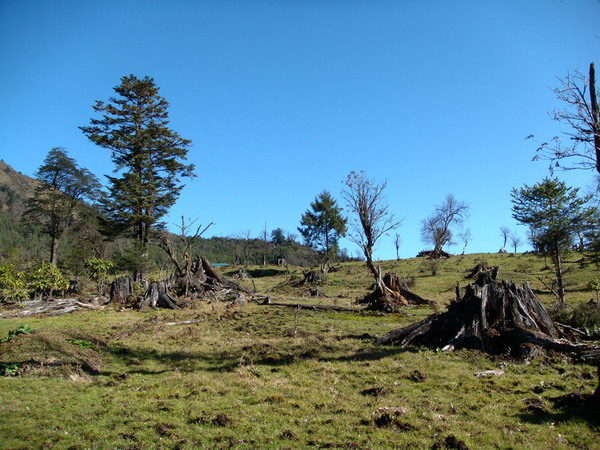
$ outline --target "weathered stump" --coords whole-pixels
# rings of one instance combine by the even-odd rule
[[[163,282],[152,282],[139,305],[139,310],[149,306],[153,309],[161,308],[176,309],[182,309],[178,305],[179,301],[170,295],[167,283]]]
[[[392,331],[377,340],[377,344],[393,344],[403,346],[420,345],[449,351],[460,348],[479,349],[491,354],[508,353],[519,356],[532,344],[559,351],[577,351],[578,346],[562,340],[563,334],[558,325],[554,323],[547,311],[535,296],[527,283],[522,286],[506,281],[499,283],[491,279],[491,274],[483,273],[475,284],[468,285],[463,298],[450,304],[446,312],[434,314],[421,321],[403,328]]]
[[[407,285],[399,276],[394,273],[387,273],[379,279],[375,285],[373,292],[366,296],[360,303],[368,303],[367,309],[386,312],[398,312],[402,306],[409,305],[418,305],[435,306],[435,302],[423,298],[408,289]]]
[[[129,276],[118,278],[113,281],[110,286],[110,302],[124,305],[130,302],[130,300],[134,293],[133,284],[133,277]]]

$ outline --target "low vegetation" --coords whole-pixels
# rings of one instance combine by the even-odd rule
[[[200,301],[182,311],[125,310],[80,311],[53,317],[3,318],[0,322],[0,401],[3,419],[0,423],[2,448],[87,448],[99,445],[106,448],[301,448],[312,447],[371,448],[393,447],[442,448],[591,448],[596,446],[600,423],[597,416],[581,406],[579,393],[590,394],[597,385],[595,365],[574,364],[560,354],[549,354],[525,362],[463,350],[451,354],[429,349],[376,346],[373,341],[390,330],[421,320],[433,311],[429,308],[405,307],[400,314],[308,310],[250,303],[234,307],[222,302]],[[554,306],[555,298],[538,279],[547,276],[544,260],[533,255],[467,255],[440,261],[434,277],[420,258],[380,262],[382,272],[394,271],[411,280],[411,290],[442,305],[454,297],[456,284],[466,285],[464,278],[477,263],[499,266],[499,277],[529,282],[548,307]],[[370,290],[373,278],[362,263],[344,263],[318,281],[322,297],[309,297],[300,268],[249,267],[241,283],[280,302],[350,306]],[[588,287],[597,276],[596,268],[572,262],[567,273],[567,301],[575,312],[597,294]],[[228,277],[238,272],[237,267],[224,267],[221,272]]]

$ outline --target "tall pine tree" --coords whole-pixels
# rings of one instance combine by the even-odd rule
[[[114,88],[116,96],[110,98],[108,104],[98,100],[92,108],[103,116],[98,119],[92,118],[89,126],[80,127],[84,134],[94,143],[111,151],[116,176],[107,176],[109,193],[104,205],[114,230],[121,232],[130,230],[136,239],[141,258],[147,258],[147,245],[159,219],[165,215],[178,198],[183,185],[179,179],[193,176],[194,165],[184,163],[191,141],[183,138],[169,127],[168,113],[169,103],[162,97],[158,95],[159,89],[151,77],[140,79],[133,75],[121,77],[121,84]],[[145,273],[135,273],[136,278],[141,279]]]

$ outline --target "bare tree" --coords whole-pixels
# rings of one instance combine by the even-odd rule
[[[517,249],[518,247],[521,243],[521,239],[517,233],[513,232],[509,234],[510,243],[514,250],[514,253],[517,253]]]
[[[462,253],[460,254],[464,255],[469,242],[471,241],[472,237],[471,230],[468,228],[464,229],[463,229],[459,232],[458,237],[460,241],[463,245]]]
[[[189,291],[192,261],[190,249],[195,240],[207,231],[214,223],[212,222],[205,226],[199,225],[193,234],[189,235],[190,230],[198,219],[194,219],[187,223],[183,215],[179,227],[179,233],[176,238],[171,234],[165,231],[160,234],[158,244],[167,254],[174,265],[176,269],[176,275],[178,279],[183,281],[183,295],[187,296]]]
[[[348,209],[352,215],[349,219],[350,230],[349,238],[360,247],[366,259],[366,263],[376,280],[380,278],[373,262],[373,251],[379,239],[385,234],[395,229],[401,224],[403,220],[398,220],[389,211],[389,207],[383,194],[388,182],[377,183],[366,176],[364,171],[359,172],[351,171],[343,182],[345,186],[342,191],[342,196],[346,202]]]
[[[440,205],[436,206],[433,214],[422,221],[422,225],[421,234],[423,242],[434,244],[434,249],[431,254],[431,258],[440,258],[444,245],[451,245],[453,236],[451,227],[462,225],[468,213],[469,208],[467,204],[456,200],[452,194],[448,194],[444,202]]]
[[[396,233],[394,237],[394,243],[396,251],[397,260],[400,261],[399,252],[400,245],[402,241],[401,237],[399,233]]]
[[[503,252],[506,248],[506,244],[510,234],[510,232],[509,228],[505,226],[501,226],[500,229],[500,234],[503,239],[503,243],[501,249]]]
[[[565,103],[565,108],[553,110],[550,114],[554,120],[569,126],[570,130],[564,132],[569,141],[565,144],[558,135],[553,137],[551,141],[543,143],[538,147],[534,160],[541,158],[551,160],[551,171],[555,169],[571,170],[575,169],[594,170],[600,175],[600,115],[595,84],[595,73],[594,64],[590,63],[589,77],[578,71],[563,78],[558,78],[560,86],[554,90],[558,99]]]

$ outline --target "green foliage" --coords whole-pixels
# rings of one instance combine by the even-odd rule
[[[74,345],[75,345],[81,349],[95,349],[94,345],[93,344],[90,340],[86,339],[69,339],[68,342],[69,342]]]
[[[56,263],[58,256],[58,243],[65,230],[73,225],[76,214],[76,209],[82,205],[84,199],[92,200],[96,198],[100,189],[100,184],[96,177],[87,169],[79,167],[74,159],[70,158],[65,150],[61,148],[53,148],[48,154],[36,175],[39,183],[32,198],[28,202],[28,208],[23,217],[24,222],[40,224],[42,231],[51,238],[50,263]]]
[[[41,263],[38,267],[28,274],[27,279],[27,285],[29,289],[35,296],[44,297],[48,297],[52,296],[54,291],[66,290],[69,286],[69,282],[64,278],[62,273],[56,265],[51,263]]]
[[[301,225],[298,230],[304,238],[307,244],[321,251],[321,253],[327,257],[333,257],[337,256],[338,250],[338,240],[346,235],[346,219],[342,216],[341,209],[328,191],[322,191],[311,204],[311,208],[304,213],[301,218]]]
[[[9,331],[6,337],[0,340],[0,342],[4,342],[4,343],[9,341],[16,336],[23,334],[28,335],[26,334],[30,334],[34,332],[34,330],[30,328],[27,324],[25,324],[18,327],[13,330],[9,330]]]
[[[556,178],[546,178],[541,182],[530,187],[526,185],[522,188],[511,190],[513,218],[529,227],[530,235],[534,247],[541,255],[550,257],[554,266],[557,288],[557,298],[560,305],[564,304],[564,289],[562,259],[565,252],[569,251],[577,236],[582,236],[593,223],[591,219],[596,215],[596,209],[587,205],[592,196],[578,197],[579,188],[571,188]]]
[[[20,364],[16,363],[0,363],[0,375],[5,376],[17,376],[19,372],[20,366]]]
[[[556,178],[546,178],[541,182],[530,187],[525,185],[522,189],[512,189],[513,217],[530,228],[534,246],[541,252],[552,256],[559,252],[569,250],[573,243],[576,236],[588,229],[590,225],[589,220],[597,212],[595,208],[586,206],[592,196],[578,197],[579,188],[571,188]]]
[[[91,258],[85,261],[85,265],[88,270],[88,274],[92,280],[96,281],[98,288],[98,294],[102,295],[103,290],[106,279],[109,272],[116,264],[112,261],[99,258]]]
[[[91,126],[79,127],[87,137],[97,145],[110,151],[118,176],[109,176],[109,195],[102,202],[111,221],[113,233],[132,230],[140,245],[144,247],[148,244],[153,227],[175,202],[183,186],[180,182],[180,177],[193,177],[194,165],[184,163],[191,141],[184,139],[168,127],[168,102],[158,94],[159,89],[151,77],[140,79],[133,75],[121,77],[121,84],[113,88],[117,97],[111,97],[108,104],[98,100],[92,108],[103,117],[90,120]]]
[[[2,264],[0,267],[0,298],[5,302],[9,300],[23,300],[28,297],[26,289],[25,277],[23,273],[16,270],[13,264]]]

